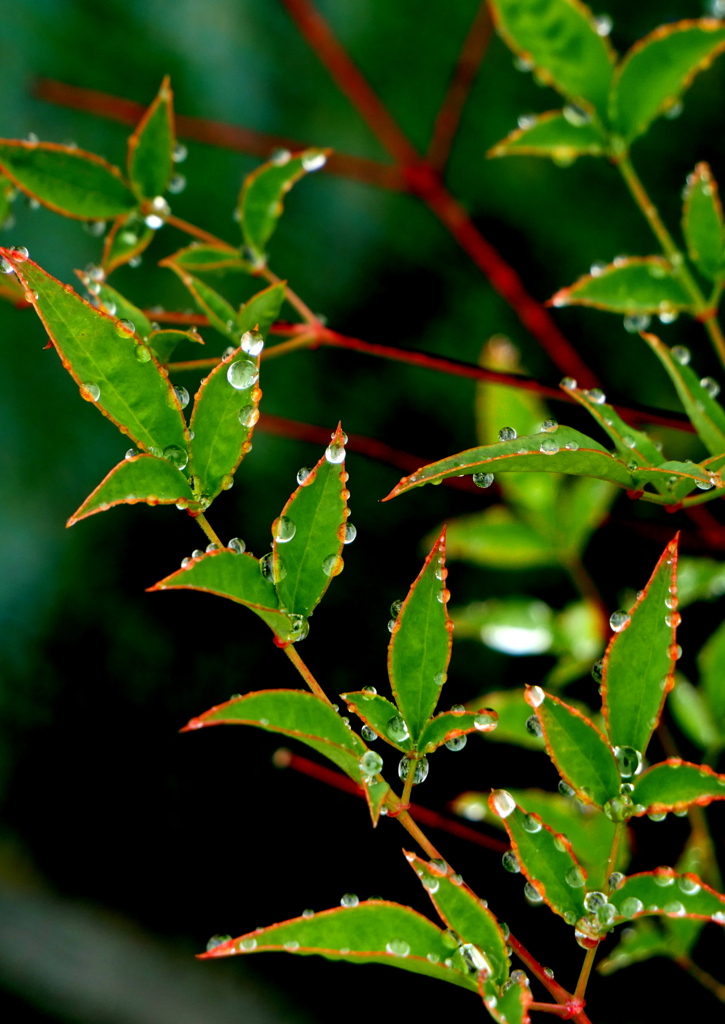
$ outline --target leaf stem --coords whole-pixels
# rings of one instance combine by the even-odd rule
[[[725,368],[725,338],[718,322],[716,312],[711,308],[693,276],[686,265],[683,253],[679,249],[662,219],[657,208],[650,198],[632,164],[628,153],[617,158],[616,163],[634,201],[649,224],[663,251],[671,262],[673,271],[693,300],[696,317],[703,323],[721,363]]]
[[[202,512],[198,512],[193,517],[199,525],[207,537],[211,542],[217,544],[221,549],[225,546],[215,532]]]
[[[595,946],[587,950],[580,974],[577,984],[574,996],[575,1000],[579,1000],[583,999],[591,972],[598,946]]]
[[[300,656],[293,644],[288,644],[283,647],[284,652],[300,674],[313,693],[331,707],[332,703]]]
[[[407,808],[410,803],[411,793],[418,762],[414,759],[408,760],[408,771],[404,781],[403,794],[402,792],[401,801],[403,807]]]
[[[615,830],[605,871],[605,893],[609,894],[611,891],[609,880],[615,868],[621,842],[625,831],[626,825],[624,821],[616,822]]]
[[[418,844],[432,860],[445,860],[439,852],[422,831],[411,816],[408,810],[404,810],[397,815],[397,819],[410,835],[415,839]],[[394,803],[397,803],[398,797],[393,795],[392,798]],[[403,804],[402,798],[400,803]]]
[[[165,223],[176,228],[181,231],[206,243],[213,246],[222,248],[232,253],[236,253],[238,251],[226,241],[220,239],[212,234],[197,226],[170,214],[165,217]]]

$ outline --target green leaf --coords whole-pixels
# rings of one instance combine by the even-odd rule
[[[561,289],[553,295],[547,304],[557,307],[580,305],[628,315],[670,313],[681,311],[692,311],[692,299],[674,273],[668,260],[659,256],[621,257],[601,270],[595,275],[585,274],[572,285]]]
[[[373,826],[376,827],[380,817],[383,806],[388,796],[391,792],[391,788],[386,781],[383,781],[369,783],[365,782],[362,787],[363,788],[370,812]]]
[[[200,279],[191,275],[183,268],[175,264],[170,257],[161,261],[159,265],[173,270],[190,292],[201,312],[207,316],[210,324],[226,338],[232,340],[237,345],[239,340],[236,324],[236,313],[234,309],[226,299]]]
[[[507,506],[495,505],[481,511],[447,521],[447,556],[449,560],[457,560],[484,567],[516,570],[557,564],[555,552],[542,536],[515,516]]]
[[[571,843],[565,835],[556,833],[538,815],[529,813],[517,804],[506,790],[494,790],[489,799],[491,810],[502,818],[504,826],[508,834],[521,871],[553,911],[561,916],[571,925],[584,915],[585,873],[572,851]]]
[[[601,397],[598,392],[593,399],[590,391],[574,386],[566,386],[561,389],[578,401],[588,412],[613,442],[618,452],[628,463],[633,460],[640,466],[659,466],[665,461],[663,455],[646,433],[630,426],[621,418],[612,405],[596,400]]]
[[[682,227],[690,259],[707,279],[714,280],[720,276],[723,268],[723,213],[718,191],[717,183],[707,163],[701,162],[696,165],[693,173],[688,176],[684,195]]]
[[[553,642],[553,613],[550,607],[540,600],[512,595],[506,598],[494,599],[484,602],[475,602],[464,608],[453,609],[451,613],[455,629],[456,639],[478,639],[493,649],[509,655],[539,655],[549,650]]]
[[[604,657],[602,683],[603,711],[610,740],[614,747],[631,747],[642,756],[661,714],[667,692],[674,686],[674,668],[676,657],[676,624],[679,620],[679,613],[670,610],[665,603],[675,592],[677,574],[677,536],[666,547],[653,572],[651,578],[631,609],[629,622],[611,638]]]
[[[679,558],[678,571],[678,603],[680,610],[692,603],[702,600],[711,601],[720,597],[725,593],[725,562],[719,562],[714,559],[684,556]]]
[[[272,528],[274,577],[281,603],[292,613],[308,618],[324,595],[333,577],[343,570],[342,550],[345,542],[349,492],[346,488],[347,475],[344,461],[335,461],[344,450],[345,436],[339,425],[324,455],[293,493]]]
[[[363,691],[344,692],[341,696],[350,711],[358,716],[365,725],[372,729],[387,743],[403,753],[413,750],[413,744],[409,734],[403,739],[399,739],[401,730],[393,728],[392,735],[388,727],[394,719],[398,722],[401,716],[398,708],[384,697],[378,694]]]
[[[513,51],[534,65],[534,72],[540,82],[552,86],[569,99],[594,107],[603,118],[606,113],[606,102],[612,76],[615,55],[608,41],[597,34],[591,10],[578,0],[541,0],[537,4],[519,2],[515,0],[492,0],[491,7],[498,32]]]
[[[266,338],[272,323],[278,319],[281,306],[285,296],[285,281],[270,286],[253,296],[241,307],[237,316],[237,329],[241,333],[255,329]]]
[[[439,916],[446,926],[459,937],[461,943],[475,945],[487,962],[478,968],[483,971],[485,979],[497,987],[502,986],[509,976],[509,963],[504,935],[498,922],[493,914],[458,876],[453,876],[439,865],[428,862],[410,852],[404,851],[405,857],[421,881]]]
[[[448,593],[445,584],[445,529],[432,548],[416,580],[411,587],[396,618],[388,650],[388,671],[395,701],[407,724],[414,743],[418,740],[438,701],[450,658],[452,626],[446,608]]]
[[[185,567],[163,579],[148,589],[154,591],[173,589],[194,589],[228,598],[249,608],[262,618],[280,639],[287,640],[293,627],[289,618],[280,608],[274,585],[262,575],[259,560],[249,553],[239,554],[228,548],[195,558],[191,558]]]
[[[13,199],[16,194],[16,190],[14,184],[7,178],[0,174],[0,227],[4,226],[11,213]]]
[[[712,921],[721,925],[725,924],[725,897],[711,889],[697,875],[690,873],[678,874],[672,868],[663,868],[628,876],[620,887],[609,895],[608,900],[617,908],[617,923],[655,914],[669,916],[674,918],[691,917]]]
[[[577,158],[584,155],[604,156],[606,152],[606,141],[597,127],[590,122],[579,124],[572,124],[562,112],[557,110],[530,116],[531,123],[512,132],[489,150],[487,154],[489,158],[520,155],[531,155],[551,158],[558,166],[568,166]]]
[[[253,273],[254,267],[250,262],[241,258],[238,250],[230,246],[214,246],[197,242],[193,242],[167,258],[167,264],[182,268],[191,273],[214,273],[225,274],[231,271],[240,272],[247,274]]]
[[[543,684],[551,689],[559,688],[584,675],[588,675],[593,661],[601,655],[604,645],[601,633],[601,613],[591,602],[582,600],[570,604],[556,615],[554,625],[554,642],[551,652],[559,655],[559,660],[544,678]]]
[[[533,1000],[529,982],[527,978],[519,977],[501,994],[493,990],[491,983],[482,983],[479,975],[479,992],[490,1015],[500,1024],[530,1024],[529,1008]]]
[[[420,735],[417,746],[418,750],[425,754],[429,754],[445,743],[458,737],[473,733],[485,733],[494,731],[497,725],[498,717],[490,708],[480,708],[476,711],[460,712],[443,712],[430,719]]]
[[[678,673],[675,686],[669,697],[669,708],[678,726],[687,737],[703,751],[717,750],[723,743],[711,710],[707,696]]]
[[[529,472],[559,472],[608,480],[630,490],[635,482],[625,464],[613,456],[594,440],[569,427],[559,426],[556,430],[468,450],[420,468],[414,473],[402,479],[384,500],[389,500],[418,486],[467,473],[486,473],[520,471]]]
[[[242,935],[199,956],[200,960],[253,952],[282,951],[298,953],[302,955],[319,954],[330,960],[343,960],[350,963],[382,963],[449,982],[476,991],[476,980],[462,967],[447,967],[445,963],[452,951],[445,933],[430,921],[410,908],[382,900],[367,900],[354,907],[340,907],[316,913],[312,918],[299,917]]]
[[[159,197],[167,187],[173,171],[173,153],[175,142],[173,99],[169,76],[165,76],[159,92],[128,141],[128,175],[138,199]]]
[[[308,172],[323,167],[330,150],[309,149],[293,155],[285,151],[280,156],[263,164],[246,177],[241,190],[238,203],[239,220],[246,246],[250,251],[255,261],[264,261],[267,244],[283,211],[283,198],[296,182]]]
[[[80,520],[119,504],[134,504],[141,502],[151,505],[164,504],[193,503],[194,496],[187,480],[182,473],[167,460],[149,455],[140,455],[117,464],[67,522],[69,527]]]
[[[510,743],[524,748],[543,751],[544,745],[543,738],[533,735],[525,726],[532,712],[524,698],[524,690],[518,688],[509,690],[488,692],[479,699],[495,711],[498,717],[498,724],[496,730],[488,736],[491,740]]]
[[[104,281],[100,282],[93,280],[86,272],[76,271],[77,276],[86,287],[91,295],[96,297],[103,311],[113,318],[129,320],[134,326],[137,334],[142,338],[148,340],[152,330],[151,324],[145,313]]]
[[[232,485],[234,473],[251,446],[252,433],[259,416],[258,407],[262,392],[257,385],[259,373],[259,357],[251,358],[239,348],[210,372],[201,384],[196,396],[189,429],[194,433],[191,445],[194,473],[198,481],[196,490],[210,500]],[[232,379],[247,386],[241,389],[231,383]]]
[[[547,752],[564,781],[575,790],[580,800],[603,808],[608,801],[619,794],[621,780],[614,756],[606,740],[593,723],[575,708],[535,686],[526,688],[526,699],[534,711],[542,730]]]
[[[725,27],[721,21],[709,18],[689,20],[661,26],[635,44],[622,60],[615,73],[610,100],[610,117],[613,129],[621,135],[627,144],[646,131],[655,119],[676,104],[683,91],[687,89],[698,72],[707,68],[725,46]]]
[[[120,171],[98,156],[80,149],[53,143],[44,143],[16,140],[0,140],[0,169],[22,191],[50,209],[65,216],[83,220],[104,220],[114,218],[133,209],[138,202],[125,183]]]
[[[635,780],[635,787],[632,799],[635,805],[640,805],[642,809],[639,814],[656,814],[683,810],[694,803],[704,807],[714,800],[725,799],[725,775],[719,775],[706,765],[698,765],[683,761],[678,758],[670,758],[666,761],[652,766]]]
[[[165,364],[169,362],[172,355],[178,344],[186,341],[204,345],[203,339],[193,328],[187,331],[176,329],[164,329],[151,331],[148,336],[148,342],[160,363]]]
[[[709,638],[701,649],[698,656],[698,664],[702,686],[716,721],[722,732],[725,721],[725,621]]]
[[[119,217],[115,220],[105,239],[101,264],[108,276],[120,266],[128,263],[133,259],[138,259],[152,241],[155,235],[155,231],[147,226],[144,221],[137,213],[133,213]]]
[[[159,455],[172,446],[181,450],[179,456],[186,453],[188,438],[184,418],[176,395],[166,375],[148,349],[131,336],[118,331],[116,321],[91,306],[71,289],[49,275],[30,260],[17,261],[11,250],[3,250],[28,294],[38,296],[31,300],[66,368],[79,386],[84,397],[93,402],[96,388],[100,389],[94,404],[139,446]],[[138,355],[148,356],[147,361],[140,361]]]
[[[262,729],[297,739],[330,759],[359,784],[362,780],[359,762],[367,749],[362,740],[346,726],[333,707],[315,695],[301,690],[277,689],[253,692],[214,707],[200,716],[191,719],[182,731],[193,731],[210,725],[229,724],[253,725]]]
[[[641,335],[660,361],[673,383],[687,414],[701,441],[712,456],[717,456],[725,452],[725,411],[701,384],[699,377],[689,365],[690,354],[687,349],[678,346],[675,355],[656,335],[645,332]]]
[[[637,489],[643,489],[646,483],[652,483],[659,492],[671,494],[667,504],[676,504],[702,482],[706,490],[711,489],[713,485],[722,486],[720,474],[704,468],[700,465],[689,462],[667,461],[656,467],[641,467],[633,471]]]
[[[569,565],[575,562],[583,553],[591,537],[607,517],[617,493],[616,487],[609,482],[588,477],[573,477],[568,479],[560,490],[557,504],[555,544],[559,557],[564,564]]]
[[[671,937],[652,921],[642,918],[629,927],[623,934],[620,943],[597,965],[597,969],[603,976],[608,976],[625,967],[642,962],[656,956],[670,957],[674,952],[671,945]]]

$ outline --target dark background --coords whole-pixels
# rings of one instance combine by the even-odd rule
[[[0,984],[0,1009],[9,1021],[195,1022],[245,1020],[367,1021],[384,1007],[392,1015],[481,1013],[469,993],[403,973],[283,956],[198,964],[192,957],[215,931],[235,933],[337,902],[344,891],[377,894],[427,910],[425,896],[400,853],[402,832],[387,820],[373,833],[362,803],[270,763],[276,739],[250,730],[219,729],[179,736],[185,720],[238,691],[299,683],[262,623],[238,607],[199,593],[145,594],[202,540],[193,522],[173,509],[117,508],[66,531],[64,522],[126,449],[122,436],[77,395],[32,312],[0,306],[0,540]],[[71,140],[122,165],[127,130],[117,124],[32,99],[33,77],[43,75],[147,103],[170,72],[179,113],[225,121],[376,159],[387,157],[301,38],[278,0],[1,0],[2,136]],[[295,187],[271,247],[271,264],[333,327],[364,338],[475,360],[492,333],[507,332],[521,349],[528,372],[553,385],[561,376],[472,264],[418,200],[321,173]],[[558,107],[558,97],[513,68],[508,49],[494,36],[467,105],[446,178],[485,235],[519,271],[529,291],[541,301],[600,259],[657,251],[612,167],[587,158],[564,170],[534,158],[486,161],[486,149],[514,127],[520,113]],[[388,608],[418,573],[422,539],[445,518],[481,507],[488,497],[431,487],[380,505],[400,473],[353,453],[348,463],[356,541],[316,618],[303,655],[330,694],[371,684],[384,691]],[[334,429],[335,423],[431,460],[475,443],[472,383],[344,352],[324,350],[285,357],[265,365],[263,411]],[[475,0],[420,3],[409,0],[325,0],[318,5],[415,144],[424,150],[456,56],[476,9]],[[697,160],[708,159],[717,177],[725,177],[722,125],[725,61],[695,80],[678,121],[660,120],[634,150],[635,161],[672,229],[677,229],[681,187]],[[269,548],[269,526],[295,485],[295,471],[320,456],[314,446],[258,433],[233,490],[216,501],[209,518],[222,537],[241,535],[258,556]],[[569,308],[553,316],[616,399],[677,408],[674,394],[645,346],[609,314]],[[451,862],[570,987],[574,985],[581,953],[557,917],[525,906],[519,880],[503,873],[497,854],[434,835]],[[587,564],[612,609],[622,588],[642,586],[669,532],[691,522],[622,498],[587,553]],[[591,1019],[620,1024],[719,1010],[714,1000],[675,966],[656,961],[590,984]],[[464,789],[557,784],[548,759],[510,747],[474,741],[456,758],[442,750],[417,798],[437,810]],[[189,142],[186,192],[171,199],[173,212],[236,243],[232,212],[241,180],[257,159]],[[100,254],[100,243],[71,222],[17,200],[2,244],[20,244],[63,281]],[[511,659],[466,640],[453,650],[448,699],[460,702],[497,687],[539,681],[551,658]],[[575,595],[558,573],[504,574],[454,566],[449,579],[455,603],[518,592],[535,594],[559,607]],[[173,275],[155,265],[185,239],[164,228],[136,270],[121,268],[111,282],[138,304],[190,305]],[[662,21],[703,14],[699,3],[614,2],[612,42],[621,50]],[[684,837],[684,823],[640,824],[635,867],[675,861]],[[721,618],[718,604],[698,606],[683,623],[684,670],[694,677],[694,653]],[[701,372],[717,372],[704,332],[685,319],[660,329],[664,340],[689,344]],[[722,935],[707,933],[697,959],[717,973],[722,960]],[[699,457],[694,440],[673,434],[671,457]],[[571,692],[594,699],[586,679]],[[711,812],[721,849],[722,814]],[[589,428],[568,408],[566,422]]]

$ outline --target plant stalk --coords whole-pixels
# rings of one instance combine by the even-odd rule
[[[313,693],[331,707],[332,703],[324,692],[319,684],[296,650],[293,644],[288,644],[283,647],[284,652],[300,674]]]
[[[221,548],[225,547],[225,546],[211,526],[203,513],[199,512],[193,516],[207,537],[212,543],[216,544]]]

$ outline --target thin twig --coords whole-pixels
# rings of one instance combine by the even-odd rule
[[[233,254],[238,254],[238,250],[225,241],[195,225],[171,214],[165,216],[165,223],[209,245],[223,249]]]
[[[311,672],[298,653],[293,644],[288,644],[282,648],[286,654],[312,692],[330,706],[332,703],[327,696]]]
[[[215,532],[202,512],[193,513],[193,517],[199,525],[205,534],[208,540],[222,548],[225,546]]]

